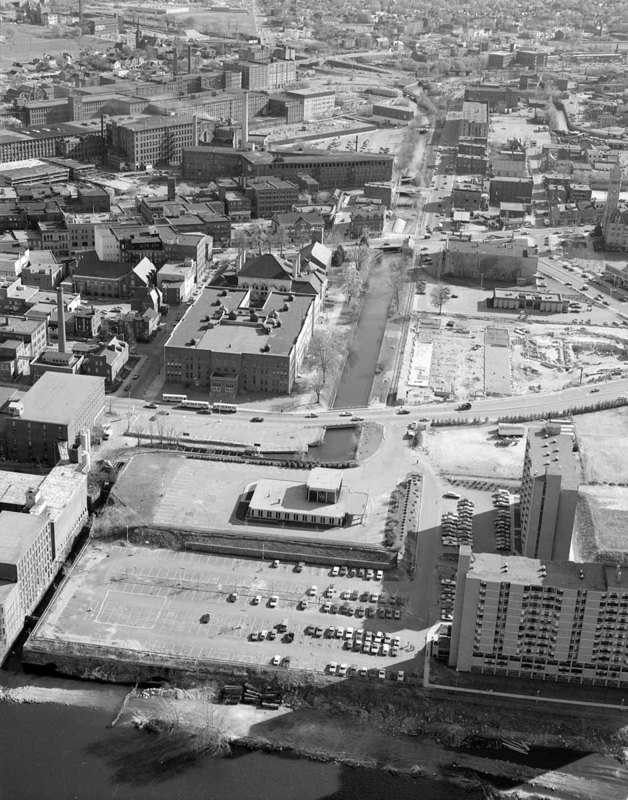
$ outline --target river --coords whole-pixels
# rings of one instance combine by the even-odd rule
[[[66,691],[84,691],[92,694],[95,708],[49,703],[15,704],[0,701],[0,800],[295,800],[382,800],[393,797],[397,800],[415,800],[419,796],[429,800],[480,800],[482,792],[422,778],[389,775],[382,771],[356,769],[333,763],[319,763],[284,755],[273,755],[236,749],[231,758],[221,759],[203,756],[184,762],[165,759],[157,735],[139,732],[128,726],[109,727],[126,692],[124,688],[61,680],[33,678],[32,685],[60,686]],[[0,673],[0,685],[6,682],[7,673]]]

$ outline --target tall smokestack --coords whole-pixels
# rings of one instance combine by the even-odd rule
[[[78,4],[79,18],[79,25],[82,31],[83,21],[83,0],[79,0]]]
[[[244,91],[244,96],[243,126],[242,135],[242,148],[244,149],[248,146],[249,136],[249,95],[248,91]]]
[[[198,116],[193,114],[192,131],[192,146],[197,147],[198,145]]]
[[[176,47],[174,48],[173,59],[173,76],[177,78],[178,72],[178,48]]]
[[[63,296],[63,289],[61,285],[57,289],[58,332],[58,350],[61,354],[66,352],[66,342],[65,319],[64,301]]]
[[[192,52],[191,45],[188,45],[187,58],[187,70],[188,74],[192,74]]]

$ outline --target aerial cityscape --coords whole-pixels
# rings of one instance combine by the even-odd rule
[[[0,5],[0,705],[0,781],[14,798],[199,798],[263,800],[369,798],[624,800],[628,795],[628,116],[628,4],[532,4],[328,3],[234,0],[230,5],[17,0]]]

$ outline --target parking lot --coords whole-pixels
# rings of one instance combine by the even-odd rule
[[[385,589],[385,575],[378,580],[348,574],[332,576],[331,568],[248,560],[204,554],[100,544],[89,546],[44,617],[33,638],[97,645],[103,648],[118,647],[138,656],[148,651],[167,656],[220,661],[245,665],[272,665],[329,674],[331,664],[335,674],[345,675],[341,665],[355,673],[384,670],[391,679],[399,669],[408,674],[415,671],[414,658],[422,643],[421,632],[410,627],[413,614],[408,608],[409,585],[392,583]]]

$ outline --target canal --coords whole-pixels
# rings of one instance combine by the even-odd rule
[[[392,298],[392,288],[388,277],[391,259],[396,257],[388,255],[377,259],[371,268],[368,281],[369,287],[349,348],[353,355],[347,359],[341,375],[332,408],[355,408],[364,407],[368,404],[388,318],[388,314]]]

